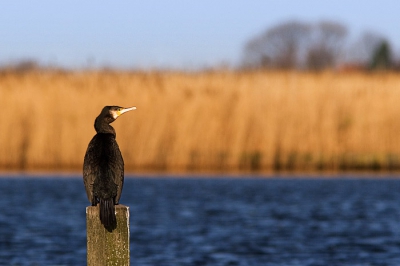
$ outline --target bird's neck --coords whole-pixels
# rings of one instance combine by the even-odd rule
[[[97,133],[106,133],[113,134],[115,137],[116,133],[113,127],[108,123],[102,119],[96,119],[95,122],[94,126]]]

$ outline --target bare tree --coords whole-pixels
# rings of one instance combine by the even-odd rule
[[[308,49],[307,56],[307,64],[308,68],[312,69],[317,70],[334,67],[338,61],[343,50],[347,34],[347,30],[345,26],[336,22],[327,21],[323,21],[315,25],[312,32],[312,40],[311,44]]]
[[[280,24],[268,30],[263,34],[252,39],[245,45],[244,54],[244,67],[267,68],[275,68],[286,69],[300,67],[302,52],[307,43],[310,30],[309,25],[296,21],[292,21],[286,23]]]

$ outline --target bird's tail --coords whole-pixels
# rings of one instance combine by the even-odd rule
[[[116,228],[116,220],[114,203],[112,198],[106,199],[101,199],[100,197],[99,201],[100,205],[100,220],[101,222],[108,231],[111,231]]]

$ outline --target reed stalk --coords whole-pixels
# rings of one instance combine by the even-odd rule
[[[0,105],[2,109],[0,137],[0,168],[4,170],[80,170],[88,143],[95,133],[92,123],[104,105],[137,106],[137,110],[121,117],[113,124],[117,133],[117,140],[123,154],[127,171],[146,170],[180,171],[219,170],[229,171],[248,170],[291,170],[400,169],[400,75],[396,73],[351,73],[329,72],[317,73],[295,72],[236,72],[224,71],[191,73],[171,72],[143,72],[97,71],[66,72],[37,70],[24,73],[4,71],[0,74]]]

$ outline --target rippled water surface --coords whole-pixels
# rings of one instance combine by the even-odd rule
[[[400,179],[365,179],[349,178],[327,179],[303,179],[207,178],[126,178],[121,203],[129,206],[131,213],[131,265],[400,265]],[[85,208],[88,204],[81,178],[60,178],[15,177],[0,179],[0,265],[86,265],[86,239]]]

